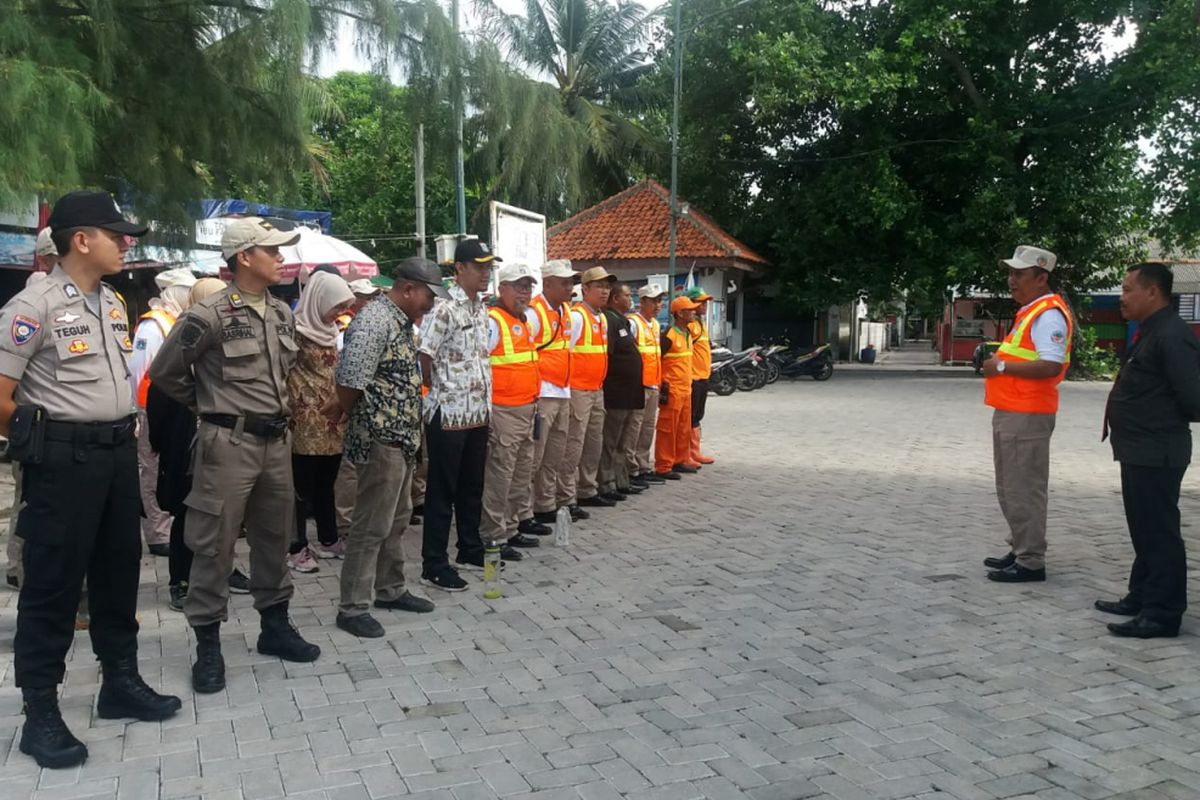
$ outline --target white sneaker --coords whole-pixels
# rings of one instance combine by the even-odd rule
[[[332,558],[344,559],[346,550],[344,540],[340,540],[332,545],[317,544],[313,550],[317,558],[326,559],[334,559]]]
[[[314,573],[319,571],[319,566],[310,548],[306,547],[296,553],[288,555],[288,566],[293,570],[302,573]]]

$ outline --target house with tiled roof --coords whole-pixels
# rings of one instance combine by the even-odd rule
[[[666,188],[649,178],[547,229],[547,257],[570,259],[577,271],[593,266],[602,266],[635,289],[650,282],[666,285],[669,279],[670,194]],[[742,293],[745,277],[769,266],[765,258],[732,236],[700,210],[681,200],[677,219],[676,286],[683,285],[691,272],[696,283],[715,298],[710,304],[710,328],[714,341],[724,341],[733,349],[741,347]]]

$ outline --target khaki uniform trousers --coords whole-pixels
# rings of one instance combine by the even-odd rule
[[[518,516],[522,520],[531,518],[534,513],[548,513],[556,511],[561,505],[567,505],[574,500],[566,495],[567,483],[562,465],[564,453],[569,435],[570,415],[570,402],[568,398],[551,398],[543,397],[538,400],[538,408],[542,416],[541,435],[534,443],[531,502],[519,510]]]
[[[535,451],[533,433],[536,402],[520,406],[493,405],[485,467],[480,536],[485,544],[490,541],[499,543],[507,541],[515,531],[521,509],[529,504]]]
[[[137,451],[140,492],[144,515],[141,520],[141,527],[144,541],[147,546],[169,543],[170,531],[173,516],[159,507],[156,495],[158,476],[158,456],[151,447],[146,412],[140,408],[137,412],[138,435],[137,440]]]
[[[642,410],[606,409],[604,422],[602,451],[598,479],[600,492],[605,493],[630,486],[630,475],[626,462],[626,453],[631,447],[631,438],[636,440],[633,430],[632,421],[634,414],[641,414]]]
[[[356,465],[357,488],[351,527],[341,572],[339,611],[349,617],[368,613],[373,591],[376,600],[394,601],[406,593],[402,536],[409,524],[412,512],[411,487],[415,466],[407,461],[402,449],[376,441],[371,446],[366,463]]]
[[[191,626],[195,627],[228,620],[228,580],[233,567],[235,546],[244,521],[250,552],[250,580],[255,609],[261,610],[290,600],[294,590],[286,563],[287,549],[295,534],[295,498],[291,458],[291,435],[271,439],[221,427],[202,421],[199,426],[193,458],[193,487],[186,500],[185,542],[194,554],[184,612]]]
[[[1043,569],[1045,564],[1050,441],[1056,418],[1054,414],[1030,414],[995,410],[992,421],[996,488],[999,505],[1009,527],[1008,544],[1019,565],[1031,569]]]
[[[357,486],[356,467],[349,459],[342,457],[334,485],[335,507],[339,539],[346,539],[350,532],[357,493]]]
[[[654,459],[652,450],[658,414],[660,389],[656,387],[644,387],[646,398],[643,409],[632,412],[629,445],[625,454],[627,471],[631,477],[654,471]]]
[[[605,413],[602,390],[588,391],[573,389],[570,401],[570,423],[568,437],[562,463],[565,483],[560,499],[564,505],[572,504],[580,500],[598,495],[597,475],[603,442],[603,425]]]

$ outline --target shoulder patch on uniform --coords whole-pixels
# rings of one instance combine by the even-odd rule
[[[15,345],[24,345],[34,337],[41,328],[41,324],[38,320],[22,315],[16,315],[13,320],[11,330],[12,339]]]
[[[1065,331],[1061,330],[1056,330],[1051,333],[1051,341],[1057,344],[1062,344],[1065,340]]]
[[[143,339],[137,339],[135,344],[136,349],[142,351],[146,350],[148,345],[147,340]]]
[[[181,344],[185,347],[194,347],[207,332],[209,328],[208,322],[202,319],[189,315],[187,320],[180,334],[180,338]]]
[[[239,292],[231,292],[229,295],[229,302],[233,307],[238,308],[245,306],[245,302]]]

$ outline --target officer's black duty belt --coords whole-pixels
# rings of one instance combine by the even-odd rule
[[[46,421],[45,436],[46,440],[79,444],[110,446],[121,445],[135,438],[136,424],[133,415],[114,422],[96,423],[78,423]]]
[[[283,437],[288,429],[288,420],[285,416],[276,418],[245,416],[242,431],[250,434],[267,438],[276,439]],[[235,429],[242,418],[236,415],[218,414],[203,414],[199,417],[204,421],[228,429]]]

